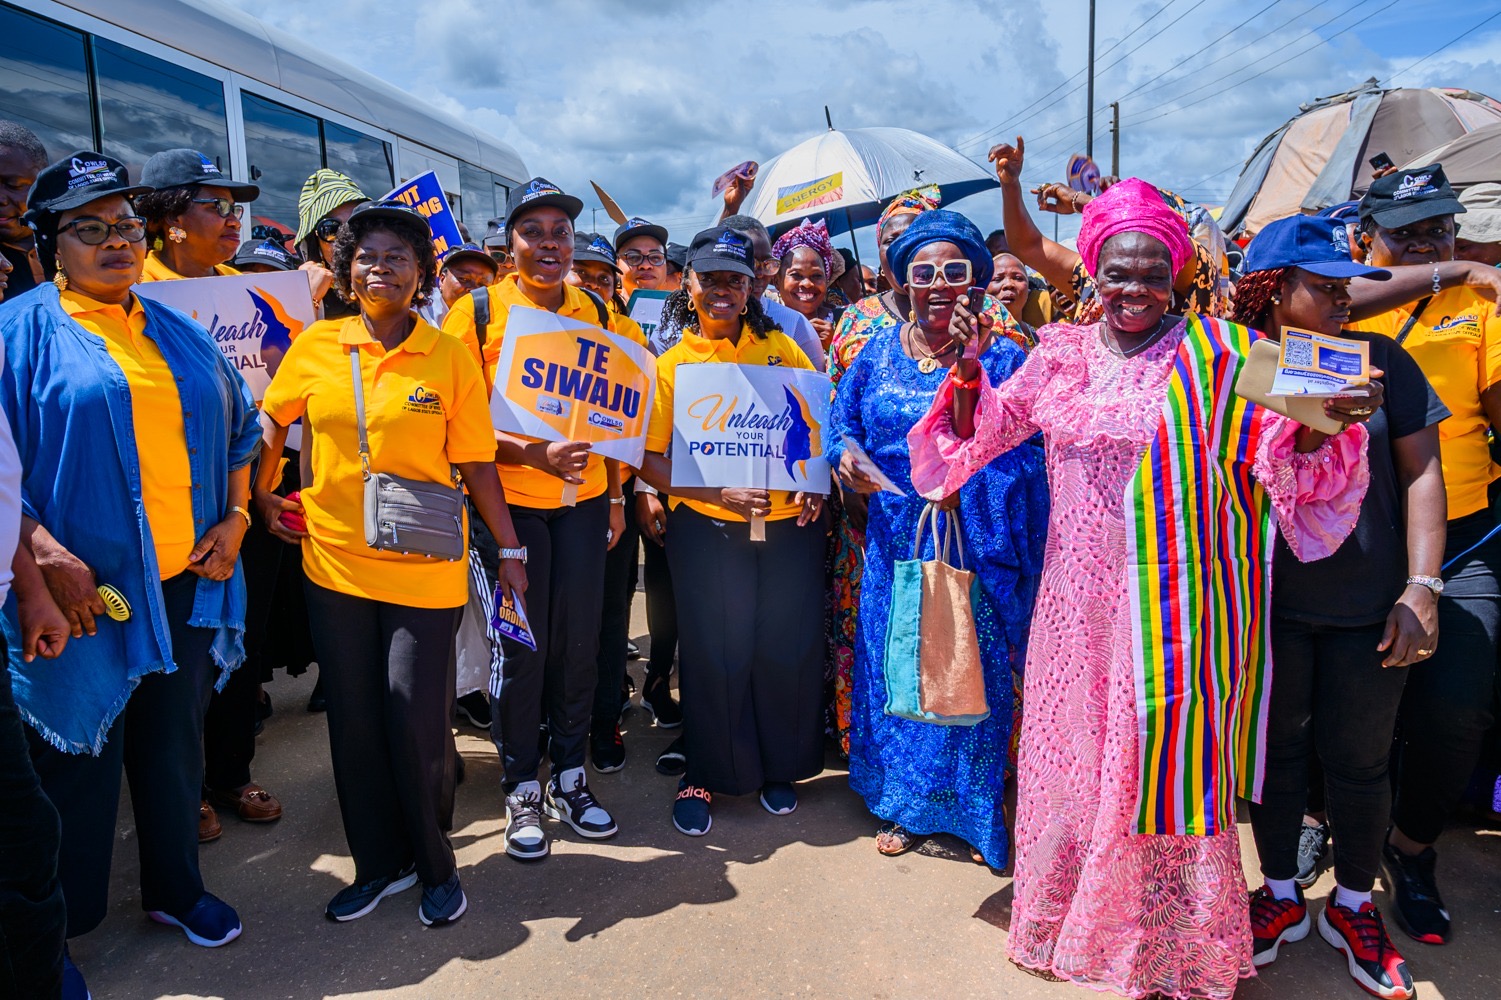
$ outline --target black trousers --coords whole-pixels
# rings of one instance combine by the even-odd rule
[[[161,584],[176,671],[144,676],[111,729],[99,756],[63,753],[28,729],[33,764],[62,821],[59,872],[67,908],[67,937],[76,937],[97,927],[107,913],[110,873],[122,772],[128,781],[136,828],[143,910],[182,915],[204,894],[198,859],[198,819],[203,770],[202,733],[204,715],[218,672],[210,657],[213,630],[189,626],[198,577],[185,572]]]
[[[9,671],[0,667],[0,922],[0,997],[54,998],[60,995],[66,916],[62,890],[57,873],[60,832],[58,812],[43,791],[30,758],[25,729],[14,703]],[[0,666],[5,663],[6,641],[0,632]]]
[[[1300,827],[1309,798],[1311,764],[1322,764],[1325,806],[1333,833],[1336,876],[1339,884],[1354,892],[1368,892],[1374,884],[1392,804],[1388,767],[1397,711],[1412,668],[1384,668],[1381,663],[1385,654],[1377,650],[1385,624],[1338,628],[1274,616],[1271,627],[1272,683],[1267,724],[1265,774],[1262,803],[1250,805],[1251,823],[1265,877],[1291,880],[1296,874]]]
[[[1501,540],[1491,540],[1445,574],[1446,590],[1439,600],[1439,641],[1433,657],[1412,668],[1402,700],[1399,732],[1395,751],[1396,791],[1393,819],[1398,830],[1420,844],[1434,843],[1466,790],[1491,724],[1498,634],[1501,630]],[[1489,509],[1449,521],[1445,563],[1480,541],[1494,524]]]
[[[598,673],[598,657],[608,525],[608,498],[603,494],[572,507],[542,509],[511,506],[511,514],[520,543],[528,549],[526,611],[538,647],[535,651],[504,639],[501,678],[491,689],[496,701],[492,717],[492,735],[501,753],[505,791],[513,791],[517,783],[537,779],[539,770],[538,731],[544,720],[550,732],[550,755],[553,773],[584,766]]]
[[[339,593],[308,582],[307,593],[321,677],[328,704],[327,719],[335,784],[347,839],[356,867],[356,883],[392,876],[413,862],[424,886],[439,886],[453,874],[456,862],[448,835],[452,822],[455,777],[450,717],[455,683],[453,645],[461,609],[413,608]]]
[[[678,622],[669,561],[666,548],[643,537],[644,564],[644,581],[647,623],[650,636],[650,650],[644,687],[649,688],[653,683],[670,678],[679,639]]]
[[[766,541],[752,542],[745,521],[718,522],[681,504],[669,514],[669,554],[681,618],[680,691],[685,723],[689,781],[713,792],[734,795],[752,793],[768,782],[789,782],[811,777],[824,769],[822,696],[824,533],[818,524],[800,528],[793,518],[766,523]]]
[[[618,722],[623,704],[623,686],[626,673],[631,606],[638,580],[639,568],[640,532],[632,512],[627,508],[624,533],[619,543],[606,554],[603,576],[603,598],[597,658],[597,682],[594,695],[593,712],[594,725],[609,730]],[[632,491],[627,483],[625,496],[629,498]]]

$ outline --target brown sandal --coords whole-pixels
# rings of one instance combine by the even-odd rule
[[[894,857],[906,853],[916,847],[926,838],[914,834],[898,824],[889,822],[880,827],[876,835],[876,848],[883,856]]]

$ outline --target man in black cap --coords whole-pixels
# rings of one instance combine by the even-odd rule
[[[515,268],[509,251],[507,231],[504,218],[493,218],[488,221],[486,233],[481,243],[486,253],[496,262],[498,269],[497,280],[515,272]]]
[[[668,236],[667,230],[639,217],[633,217],[616,229],[614,244],[618,258],[624,269],[622,296],[627,299],[637,288],[654,289],[660,288],[666,276],[666,247]]]
[[[273,238],[268,238],[258,242],[248,242],[243,244],[231,262],[231,266],[243,273],[267,273],[296,270],[301,267],[302,262],[300,258],[286,249],[283,243]]]
[[[455,301],[477,288],[489,286],[497,280],[500,267],[494,257],[476,244],[466,242],[450,249],[440,256],[437,289],[439,294],[420,311],[425,319],[437,326],[441,326],[442,320]]]

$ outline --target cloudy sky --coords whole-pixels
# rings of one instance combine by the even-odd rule
[[[826,104],[837,127],[900,126],[928,133],[982,162],[991,141],[1026,135],[1028,182],[1059,179],[1070,154],[1084,148],[1088,0],[866,0],[694,2],[423,0],[229,0],[237,6],[474,123],[516,147],[529,169],[582,194],[595,179],[629,211],[662,221],[683,242],[713,214],[708,188],[716,174],[745,159],[765,160],[823,129]],[[1341,92],[1373,76],[1405,86],[1463,86],[1501,98],[1501,0],[1107,0],[1098,7],[1096,105],[1122,101],[1121,173],[1141,175],[1208,204],[1222,202],[1254,144],[1313,97]],[[999,223],[999,199],[986,193],[957,204],[986,231]],[[1095,156],[1108,171],[1109,111],[1095,117]]]

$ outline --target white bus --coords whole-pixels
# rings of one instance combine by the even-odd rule
[[[478,239],[489,219],[503,214],[507,190],[529,176],[516,150],[365,72],[322,53],[310,45],[215,0],[0,0],[0,119],[16,120],[37,134],[54,160],[78,149],[97,149],[124,161],[135,180],[149,155],[164,149],[188,146],[214,159],[232,178],[257,182],[262,195],[251,207],[255,224],[295,233],[297,197],[305,178],[324,165],[350,175],[372,198],[429,169],[436,171],[456,211]]]

